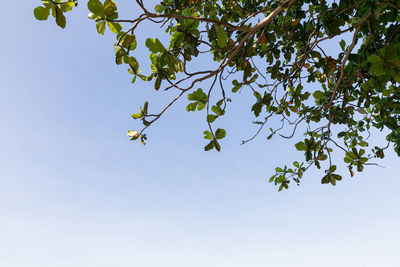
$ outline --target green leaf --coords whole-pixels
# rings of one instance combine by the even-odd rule
[[[215,143],[213,139],[212,141],[210,141],[208,145],[206,145],[204,149],[206,150],[204,151],[208,151],[214,148],[215,147]]]
[[[214,138],[211,132],[209,131],[205,131],[203,132],[204,134],[204,139],[213,140]]]
[[[204,103],[206,102],[208,97],[207,98],[207,94],[205,94],[201,88],[198,88],[197,90],[192,93],[188,95],[188,100],[193,101],[203,101]]]
[[[211,109],[215,114],[220,115],[222,116],[224,112],[220,106],[215,106],[214,104]]]
[[[39,6],[34,9],[34,15],[37,20],[47,20],[48,17],[50,13],[50,8],[42,7],[43,6]]]
[[[164,11],[165,7],[161,5],[156,5],[155,8],[155,12],[160,13],[162,13]]]
[[[349,157],[345,157],[344,160],[345,163],[350,163],[354,160],[353,159]]]
[[[212,123],[214,122],[217,117],[218,119],[218,116],[216,115],[210,114],[208,115],[207,116],[207,122]]]
[[[159,89],[161,85],[161,81],[162,81],[160,77],[157,77],[155,84],[155,89],[158,90],[159,90]]]
[[[239,91],[242,86],[241,82],[240,84],[235,85],[232,89],[232,92],[235,93]]]
[[[131,44],[129,49],[132,51],[136,49],[137,45],[137,41],[136,38],[132,44]]]
[[[367,147],[368,145],[368,143],[364,141],[360,141],[359,144],[361,147]]]
[[[275,178],[275,175],[274,175],[270,177],[269,182],[273,182]]]
[[[128,34],[126,35],[125,35],[122,41],[122,46],[127,47],[128,47],[133,44],[136,38],[135,39],[135,35],[132,35]]]
[[[226,137],[226,131],[223,129],[218,128],[215,133],[216,138],[218,139],[222,139]]]
[[[327,184],[331,182],[331,176],[332,175],[328,174],[324,176],[321,181],[322,184]]]
[[[149,81],[148,77],[142,74],[138,74],[139,78],[144,81]]]
[[[227,41],[228,37],[224,29],[225,28],[219,28],[217,32],[217,42],[219,47],[222,48],[226,46],[227,45]]]
[[[326,98],[325,97],[324,95],[323,92],[319,91],[316,91],[313,93],[313,97],[316,99]]]
[[[197,110],[199,111],[204,109],[206,105],[204,104],[206,103],[201,102],[197,102]]]
[[[188,112],[191,111],[195,111],[197,106],[197,102],[193,103],[191,103],[187,105],[186,109]]]
[[[98,22],[96,25],[96,28],[98,33],[104,35],[105,31],[106,23],[106,21],[100,21],[102,22]]]
[[[376,75],[377,76],[383,76],[385,73],[385,69],[384,71],[383,64],[380,62],[376,63],[373,63],[370,68],[370,72]]]
[[[66,19],[63,13],[57,5],[55,8],[56,21],[57,25],[61,27],[61,28],[65,28],[66,24]]]
[[[102,17],[104,17],[105,13],[105,11],[102,3],[98,0],[89,0],[87,5],[90,12],[94,13],[96,15]]]
[[[61,6],[61,11],[63,12],[67,12],[72,10],[75,5],[75,3],[73,2],[64,2],[66,3],[62,3]]]
[[[138,113],[135,113],[131,115],[132,118],[137,119],[142,117],[142,114]]]
[[[114,1],[109,0],[105,0],[104,4],[103,7],[104,5],[105,14],[107,17],[111,15],[113,12],[117,10],[117,7]]]
[[[116,55],[118,55],[122,53],[123,53],[123,49],[119,46],[118,45],[114,45],[114,50]]]
[[[117,33],[121,31],[122,30],[122,26],[118,23],[112,22],[107,22],[107,24],[112,32],[115,33]]]
[[[331,174],[329,174],[330,182],[333,186],[336,186],[336,181],[335,177]]]
[[[337,167],[336,165],[332,165],[329,169],[329,173],[330,172],[332,173],[336,171]]]
[[[376,55],[371,55],[370,57],[369,55],[368,62],[373,63],[380,63],[381,61],[380,57]]]
[[[340,181],[341,179],[342,181],[342,176],[337,174],[331,174],[335,179]]]
[[[281,183],[285,180],[285,176],[283,175],[278,176],[275,180],[275,182],[280,184]]]
[[[340,46],[343,51],[345,50],[345,46],[346,44],[344,40],[341,40],[340,42]]]
[[[295,144],[296,149],[300,151],[306,151],[307,149],[307,147],[305,143],[303,142],[297,142],[299,143]]]
[[[216,150],[219,152],[221,151],[221,148],[219,144],[216,140],[213,140]]]
[[[145,43],[146,46],[151,52],[156,53],[161,52],[165,52],[166,50],[165,48],[160,41],[156,38],[157,39],[148,38]]]

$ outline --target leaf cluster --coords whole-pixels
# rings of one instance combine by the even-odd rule
[[[239,94],[244,90],[250,90],[254,96],[254,102],[248,110],[254,114],[255,134],[242,142],[254,140],[268,123],[271,131],[266,139],[270,140],[275,134],[287,139],[296,139],[295,149],[303,153],[303,160],[293,162],[293,167],[277,167],[270,181],[279,186],[279,190],[289,187],[291,181],[298,184],[307,170],[311,167],[324,170],[320,183],[335,185],[343,176],[337,169],[338,163],[333,162],[333,153],[343,156],[343,164],[351,177],[354,168],[361,173],[366,166],[376,164],[374,160],[383,158],[385,150],[391,147],[400,155],[400,0],[340,0],[336,1],[302,0],[263,1],[259,0],[163,0],[150,11],[143,1],[135,0],[142,13],[137,18],[119,19],[116,2],[109,0],[88,0],[89,19],[95,21],[97,31],[103,35],[107,26],[116,36],[115,51],[117,64],[125,64],[135,83],[137,77],[154,85],[155,90],[161,90],[175,95],[159,113],[149,113],[147,104],[131,117],[142,120],[143,127],[138,134],[145,137],[144,131],[161,117],[172,106],[186,95],[189,102],[185,109],[190,112],[199,111],[205,113],[205,121],[208,128],[204,133],[205,150],[221,150],[220,142],[226,135],[226,131],[216,126],[230,104],[230,95]],[[144,75],[134,54],[138,41],[134,32],[144,20],[160,25],[170,37],[169,42],[163,43],[155,36],[148,36],[143,42],[149,51],[150,73]],[[63,13],[72,9],[76,1],[42,1],[44,5],[34,10],[35,17],[40,20],[46,20],[51,11],[59,26],[66,27]],[[218,67],[201,69],[192,63],[194,58],[202,58],[204,54],[210,55]],[[385,133],[385,144],[370,144],[370,136],[375,132]],[[341,40],[336,44],[340,52],[335,53],[324,44],[334,38]],[[206,81],[212,85],[198,87]],[[278,127],[271,120],[280,122]],[[352,37],[345,38],[346,33]]]

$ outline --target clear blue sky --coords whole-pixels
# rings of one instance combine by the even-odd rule
[[[400,267],[398,254],[400,235],[399,159],[391,151],[381,163],[384,167],[369,167],[366,172],[350,178],[346,170],[341,171],[345,179],[335,187],[320,184],[321,174],[309,171],[300,187],[293,186],[290,190],[278,193],[277,188],[266,182],[275,167],[303,156],[293,150],[292,144],[277,138],[268,143],[263,135],[252,143],[241,147],[240,141],[252,133],[247,103],[246,92],[233,98],[234,104],[227,119],[217,123],[228,128],[228,136],[221,153],[203,151],[202,131],[206,128],[202,115],[184,112],[185,103],[179,104],[149,131],[150,142],[144,147],[127,139],[126,131],[137,126],[130,116],[147,99],[155,97],[156,106],[170,94],[154,94],[151,84],[131,85],[126,68],[113,64],[113,35],[100,36],[96,33],[94,23],[87,19],[86,1],[82,1],[79,8],[67,16],[67,30],[60,30],[53,21],[39,22],[34,20],[32,10],[40,1],[6,1],[2,5],[2,41],[0,45],[0,115],[0,266],[9,267],[178,267],[263,266],[286,267],[327,267],[348,266],[357,267]],[[129,9],[125,14],[138,14],[132,1],[117,1]],[[155,31],[154,26],[146,25],[141,35]]]

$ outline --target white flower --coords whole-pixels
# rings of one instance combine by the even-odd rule
[[[139,133],[137,131],[131,130],[127,132],[127,136],[132,137],[138,137],[139,135]]]

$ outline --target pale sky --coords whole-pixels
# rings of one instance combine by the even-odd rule
[[[218,122],[219,127],[226,127],[228,135],[222,146],[222,152],[204,152],[203,132],[206,128],[204,114],[185,112],[186,101],[179,103],[148,131],[150,142],[145,146],[129,141],[125,131],[138,128],[131,116],[145,100],[155,99],[155,106],[165,103],[171,95],[167,93],[155,93],[151,84],[139,83],[132,86],[125,66],[118,66],[113,63],[113,34],[98,35],[93,22],[87,19],[86,1],[81,2],[79,8],[67,15],[67,30],[58,29],[53,20],[41,23],[34,19],[32,10],[41,1],[5,1],[2,5],[3,38],[0,47],[0,93],[0,266],[9,267],[219,267],[267,266],[282,267],[335,267],[340,266],[363,267],[399,267],[400,213],[400,198],[398,192],[400,184],[400,159],[391,151],[385,160],[379,162],[383,167],[370,167],[350,178],[347,169],[340,169],[345,179],[335,187],[320,184],[321,174],[313,171],[306,174],[300,186],[278,193],[276,187],[268,182],[274,168],[302,157],[302,153],[294,150],[293,143],[277,138],[267,143],[265,133],[253,142],[243,146],[239,143],[253,132],[247,92],[232,96],[233,102],[226,118]],[[129,9],[121,13],[136,15],[137,9],[133,1],[115,1]],[[156,30],[148,23],[137,36],[143,44],[146,36]],[[138,57],[147,53],[139,47]]]

